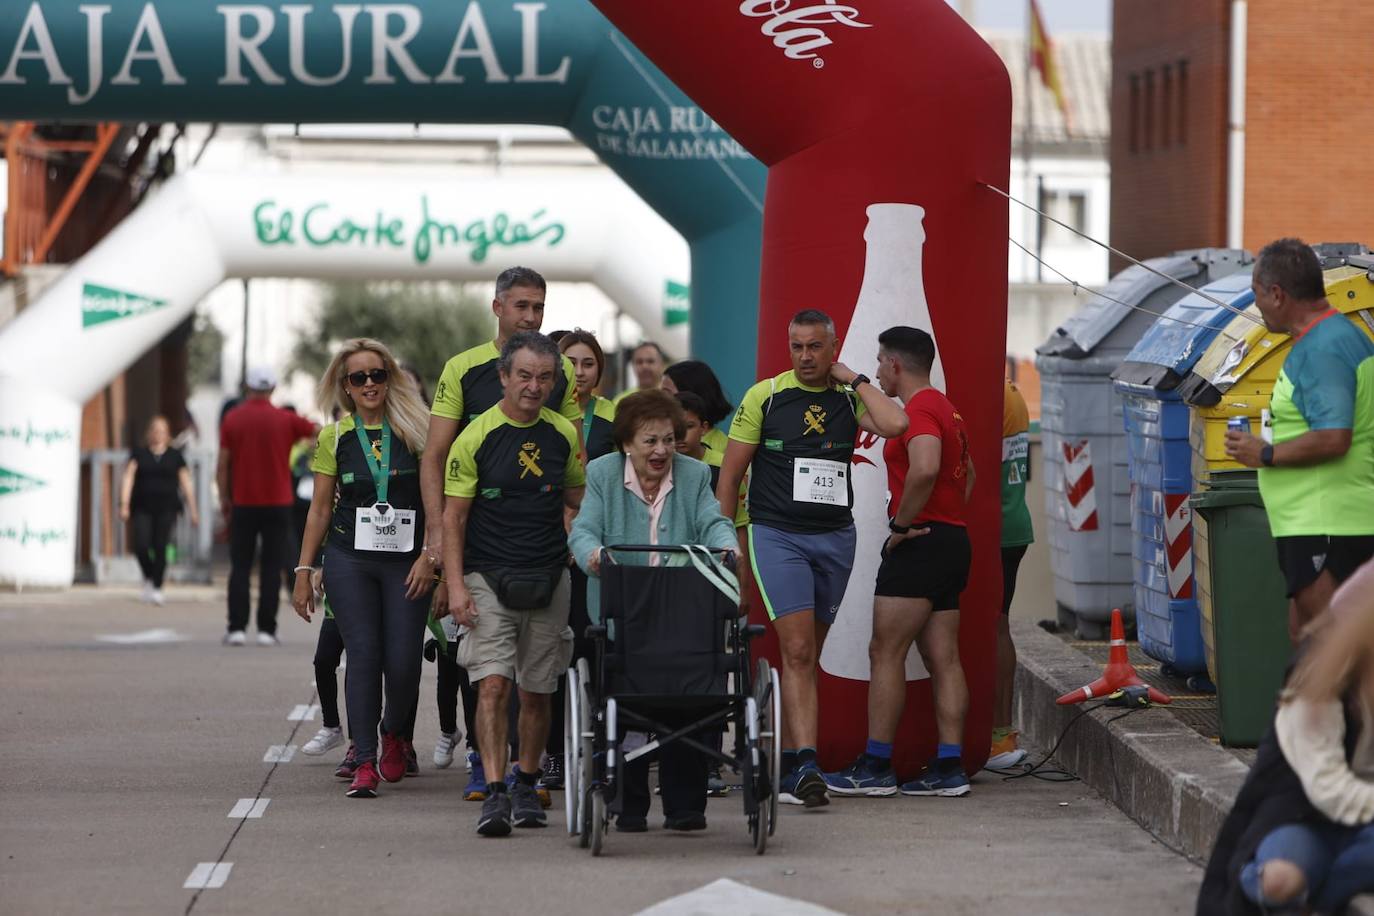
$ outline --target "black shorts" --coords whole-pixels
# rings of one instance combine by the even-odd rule
[[[1008,615],[1013,601],[1019,568],[1021,562],[1027,552],[1029,544],[1028,545],[1002,546],[1001,551],[1003,584],[1002,615]]]
[[[971,548],[966,529],[962,526],[931,522],[923,523],[919,527],[930,527],[930,533],[899,542],[890,554],[884,548],[876,582],[875,595],[884,597],[919,598],[931,600],[934,611],[958,610],[960,593],[966,588],[971,560]]]
[[[1328,571],[1337,584],[1344,582],[1362,565],[1374,556],[1374,536],[1337,536],[1308,535],[1302,536],[1279,537],[1275,539],[1280,568],[1285,579],[1287,594],[1290,598],[1313,583],[1323,571]]]

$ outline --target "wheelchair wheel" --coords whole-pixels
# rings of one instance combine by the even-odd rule
[[[780,684],[777,670],[760,660],[759,682],[766,686],[759,704],[760,726],[759,731],[761,748],[766,758],[765,772],[768,784],[768,796],[767,800],[768,818],[767,828],[770,835],[775,831],[778,818],[777,810],[779,789],[781,778],[781,745],[782,713]]]
[[[589,837],[591,853],[594,857],[599,857],[602,851],[605,833],[608,825],[607,807],[601,788],[590,790],[589,821]]]
[[[579,659],[575,667],[577,688],[577,716],[578,729],[575,747],[577,759],[575,783],[569,773],[564,791],[576,795],[578,799],[576,823],[579,827],[581,848],[587,848],[591,840],[589,794],[593,778],[593,764],[595,752],[594,729],[592,714],[591,681],[587,659]],[[570,701],[572,693],[570,688],[569,695]]]
[[[564,713],[565,809],[568,836],[577,836],[580,831],[580,762],[578,754],[581,739],[580,698],[581,690],[576,669],[569,668],[566,675],[565,709]]]
[[[772,826],[770,816],[770,805],[762,802],[758,804],[756,813],[749,816],[749,828],[756,855],[763,855],[766,849],[768,837],[772,832]]]

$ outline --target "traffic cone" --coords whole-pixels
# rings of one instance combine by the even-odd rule
[[[1150,702],[1157,704],[1168,704],[1172,699],[1154,688],[1144,684],[1129,661],[1124,634],[1124,625],[1120,609],[1114,609],[1111,618],[1111,638],[1108,662],[1101,677],[1091,683],[1058,698],[1057,705],[1071,705],[1093,698],[1104,698],[1119,689],[1130,686],[1147,686]]]

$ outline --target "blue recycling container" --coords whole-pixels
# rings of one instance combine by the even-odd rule
[[[1239,310],[1253,304],[1250,269],[1211,282],[1201,293],[1230,305],[1230,309],[1192,292],[1168,309],[1142,337],[1113,375],[1114,387],[1122,397],[1129,466],[1133,585],[1139,643],[1145,652],[1162,663],[1163,672],[1183,676],[1205,673],[1206,665],[1200,610],[1193,574],[1193,533],[1189,497],[1193,489],[1189,407],[1176,390],[1197,361]]]

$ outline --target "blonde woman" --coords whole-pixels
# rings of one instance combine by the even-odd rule
[[[1198,913],[1338,913],[1354,896],[1374,893],[1374,563],[1362,566],[1334,595],[1329,609],[1313,626],[1276,712],[1273,728],[1261,744],[1255,764],[1218,839],[1199,898]]]
[[[428,411],[412,378],[400,369],[386,345],[364,337],[345,342],[320,381],[319,406],[327,415],[337,406],[347,415],[321,430],[312,465],[314,485],[293,592],[293,607],[308,622],[316,605],[311,580],[312,562],[324,544],[324,586],[349,659],[345,695],[356,763],[348,797],[375,798],[380,778],[393,783],[403,779],[412,749],[406,733],[419,685],[422,660],[422,635],[426,625],[435,566],[433,554],[423,544],[425,525],[418,471],[428,426]],[[385,688],[385,719],[380,709]],[[378,724],[383,732],[378,752]]]

